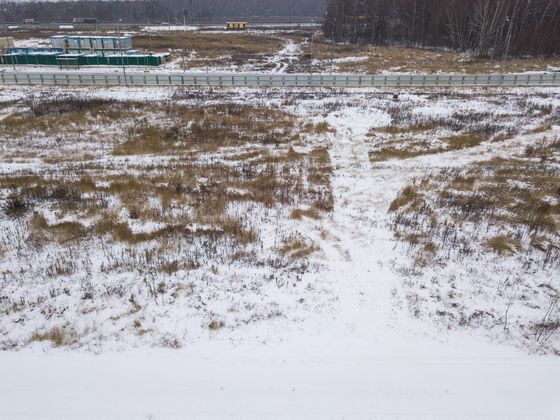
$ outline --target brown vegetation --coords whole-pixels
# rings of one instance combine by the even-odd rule
[[[524,156],[517,156],[507,159],[500,158],[471,165],[467,170],[445,170],[436,176],[432,175],[403,190],[390,206],[390,211],[395,212],[393,228],[397,237],[418,246],[435,241],[443,253],[451,252],[461,255],[469,254],[475,251],[478,244],[501,255],[529,255],[534,251],[540,252],[539,260],[546,265],[560,265],[560,243],[558,239],[560,224],[560,176],[557,165],[560,154],[560,141],[545,139],[540,143],[527,149]],[[486,226],[485,230],[498,233],[488,236],[468,237],[462,230],[466,226]]]

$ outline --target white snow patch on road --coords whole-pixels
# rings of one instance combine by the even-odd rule
[[[560,365],[555,358],[530,356],[508,349],[477,343],[469,337],[459,336],[444,343],[410,333],[387,335],[373,325],[368,328],[341,331],[337,327],[320,333],[306,331],[264,344],[246,344],[235,346],[210,338],[203,344],[179,351],[143,350],[96,355],[63,351],[44,353],[38,350],[0,353],[0,371],[4,380],[0,382],[1,417],[13,420],[66,420],[79,418],[83,420],[208,419],[366,419],[400,420],[465,419],[506,420],[557,420],[560,409],[557,393],[560,385]]]

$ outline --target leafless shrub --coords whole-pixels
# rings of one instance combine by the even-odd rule
[[[20,218],[24,216],[28,213],[31,207],[29,201],[25,197],[21,195],[16,193],[12,193],[7,199],[3,206],[3,210],[5,214],[9,217],[14,218]]]

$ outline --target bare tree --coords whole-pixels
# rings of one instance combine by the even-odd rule
[[[325,35],[334,41],[365,42],[381,45],[386,45],[395,43],[415,46],[448,47],[463,51],[470,51],[482,56],[501,57],[506,60],[510,55],[548,55],[560,53],[560,0],[329,0],[324,25]]]

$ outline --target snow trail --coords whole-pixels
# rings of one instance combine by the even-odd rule
[[[291,40],[288,40],[285,45],[283,49],[278,52],[275,56],[271,58],[269,64],[273,64],[276,66],[272,69],[272,73],[285,73],[292,64],[293,62],[297,60],[300,53],[301,49],[300,45],[296,44]]]
[[[369,331],[384,328],[390,314],[390,290],[395,277],[382,263],[390,249],[391,245],[388,240],[387,229],[380,224],[383,198],[378,197],[384,187],[376,172],[371,170],[367,150],[366,135],[371,128],[385,125],[390,122],[390,116],[379,110],[359,110],[346,109],[329,114],[325,120],[338,130],[331,147],[331,156],[334,169],[332,184],[335,206],[332,225],[328,227],[336,239],[334,244],[323,243],[334,278],[338,280],[336,294],[341,297],[341,312],[340,319],[351,320],[351,328]]]

